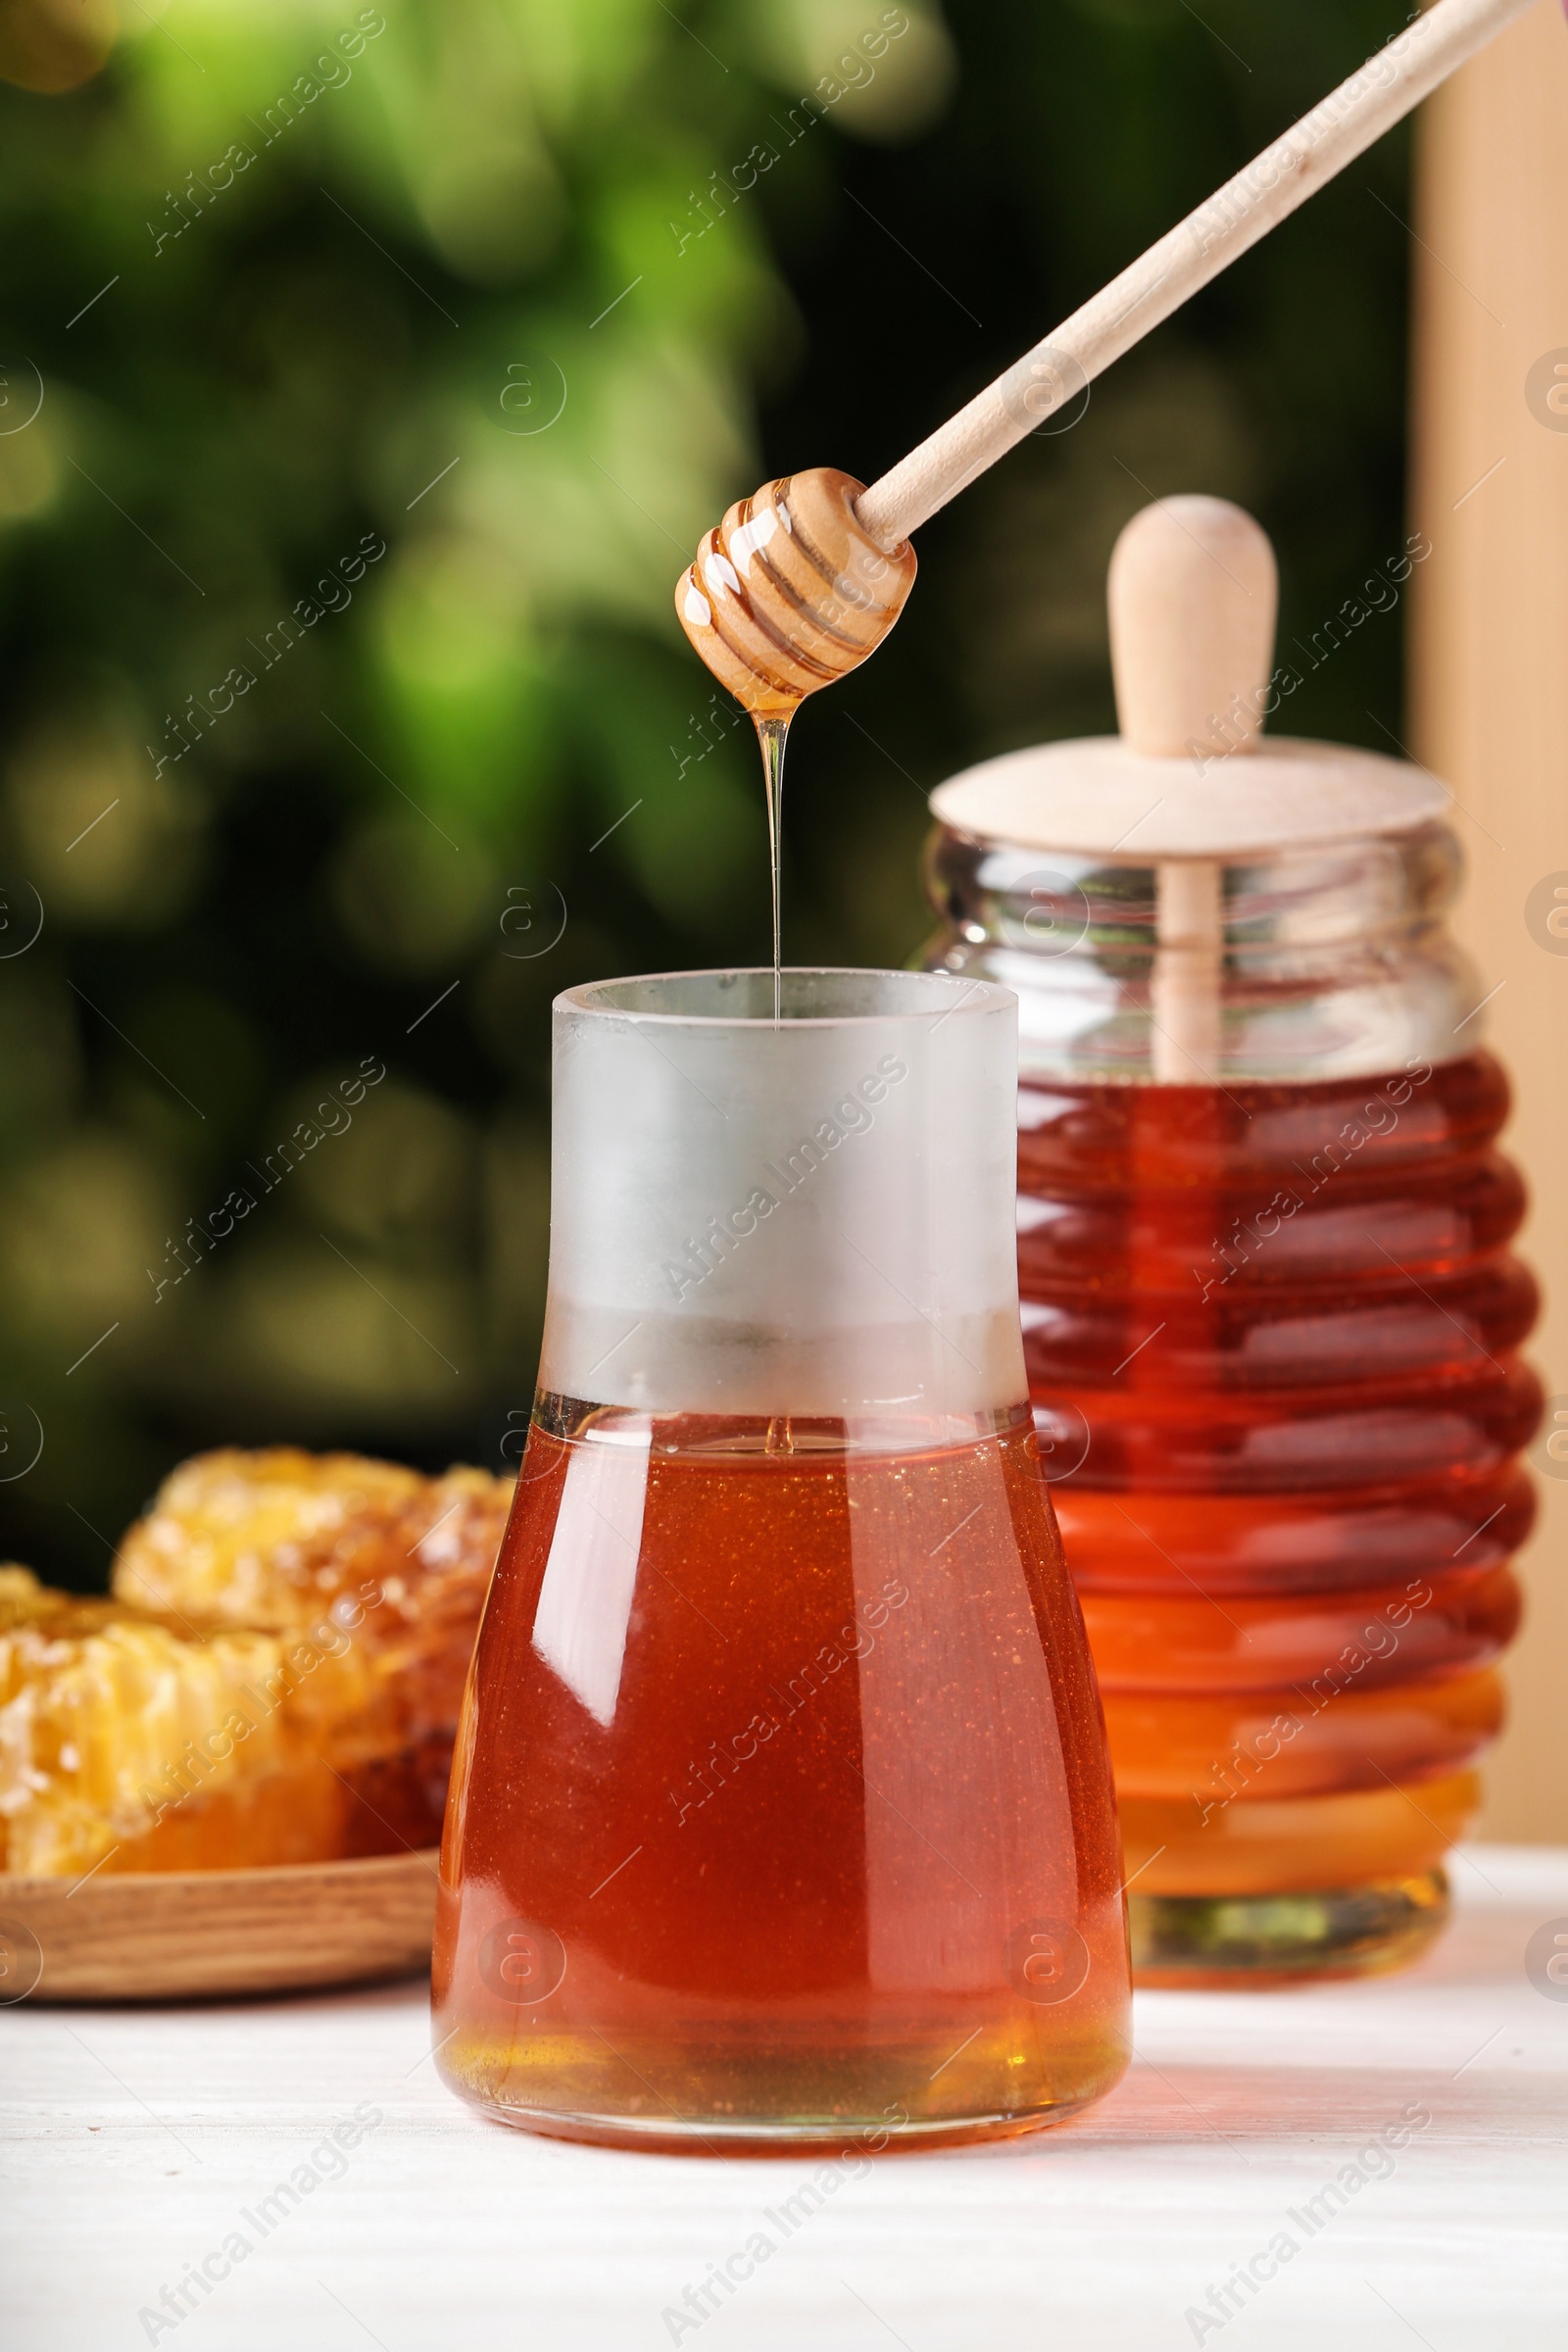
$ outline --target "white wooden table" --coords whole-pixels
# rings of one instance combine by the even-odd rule
[[[1564,2352],[1568,2345],[1568,2008],[1526,1979],[1524,1947],[1544,1922],[1568,1920],[1568,1850],[1492,1848],[1457,1863],[1457,1922],[1428,1960],[1398,1977],[1269,1995],[1141,1995],[1137,2062],[1120,2090],[1077,2126],[986,2148],[840,2163],[831,2194],[787,2236],[764,2218],[817,2170],[807,2156],[755,2162],[617,2154],[549,2141],[474,2120],[434,2079],[420,1988],[174,2010],[0,2010],[6,2128],[0,2206],[0,2340],[9,2352],[107,2352],[149,2342],[261,2352],[627,2352],[678,2343],[771,2352],[1150,2352],[1200,2342],[1239,2352]],[[761,2229],[777,2250],[698,2325],[681,2298]],[[1365,2186],[1322,2195],[1361,2149],[1412,2111],[1431,2115],[1393,2155],[1368,2160]],[[221,2277],[176,2324],[159,2297],[206,2258]],[[262,2200],[305,2163],[321,2180],[258,2228]],[[356,2110],[381,2116],[351,2150],[310,2158]],[[1275,2276],[1214,2308],[1207,2295],[1247,2263]],[[251,2242],[243,2259],[220,2251],[235,2230]],[[1282,2231],[1298,2250],[1265,2255]]]

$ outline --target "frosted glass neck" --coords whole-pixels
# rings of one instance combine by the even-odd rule
[[[550,1279],[540,1387],[569,1397],[659,1411],[930,1420],[1008,1409],[1024,1397],[1014,1242],[1016,1000],[984,981],[907,972],[791,970],[783,975],[783,1019],[773,1025],[771,970],[680,974],[606,982],[568,992],[554,1004],[554,1116]]]

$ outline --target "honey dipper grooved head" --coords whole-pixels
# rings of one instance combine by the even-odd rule
[[[901,612],[915,576],[916,559],[906,540],[886,551],[860,525],[855,508],[863,486],[838,469],[818,467],[772,482],[728,510],[720,525],[704,536],[696,561],[677,585],[675,603],[682,628],[708,667],[756,718],[788,716],[808,695],[853,670],[876,649]]]

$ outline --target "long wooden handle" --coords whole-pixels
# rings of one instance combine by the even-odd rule
[[[1360,70],[860,496],[856,513],[872,539],[890,549],[909,534],[1335,175],[1536,0],[1438,0]]]

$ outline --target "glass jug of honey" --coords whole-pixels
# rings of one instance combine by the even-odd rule
[[[1533,1496],[1520,1458],[1540,1414],[1540,1387],[1517,1353],[1537,1312],[1533,1280],[1507,1248],[1524,1212],[1522,1181],[1494,1146],[1509,1107],[1505,1075],[1482,1044],[1486,989],[1443,927],[1461,873],[1446,790],[1422,769],[1366,753],[1260,736],[1260,720],[1295,689],[1271,664],[1275,580],[1269,544],[1250,518],[1215,500],[1176,499],[1134,519],[1111,564],[1112,647],[1123,735],[1007,755],[939,788],[928,882],[944,925],[926,955],[932,967],[1005,984],[1020,998],[1018,1251],[1030,1394],[1106,1709],[1125,1843],[1135,1972],[1151,1983],[1242,1983],[1390,1967],[1419,1950],[1442,1924],[1448,1896],[1441,1860],[1476,1808],[1475,1761],[1501,1722],[1495,1661],[1519,1618],[1510,1559],[1530,1530]]]
[[[443,1851],[432,1992],[439,2067],[459,2093],[498,2118],[565,2136],[662,2148],[926,2143],[1018,2131],[1064,2117],[1111,2086],[1125,2067],[1129,1986],[1120,1857],[1102,1724],[1077,1603],[1065,1574],[1025,1390],[1013,1237],[1016,1004],[1004,988],[932,974],[784,970],[760,970],[613,981],[567,992],[555,1005],[551,1273],[538,1399],[460,1727]]]

